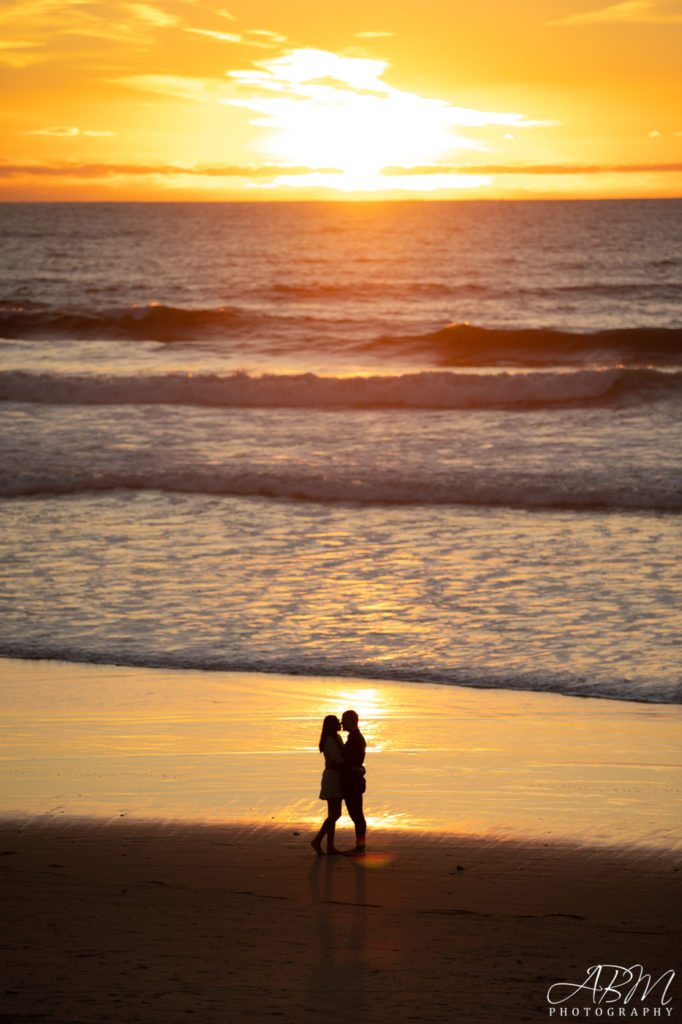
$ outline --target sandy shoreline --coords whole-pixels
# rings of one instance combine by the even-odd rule
[[[204,822],[318,823],[324,807],[318,799],[321,766],[317,743],[323,715],[356,707],[368,743],[366,808],[371,831],[391,828],[549,841],[682,850],[682,717],[679,707],[564,697],[557,695],[364,680],[130,668],[0,659],[0,812],[16,816],[126,818]]]
[[[556,982],[583,982],[590,965],[641,965],[656,978],[680,966],[680,874],[672,856],[544,844],[387,832],[376,838],[374,854],[364,863],[345,858],[313,856],[305,829],[84,820],[34,821],[3,822],[0,865],[11,927],[4,940],[5,981],[0,1021],[177,1022],[192,1018],[203,1024],[318,1020],[380,1024],[420,1021],[477,1024],[550,1020],[547,992]],[[667,1019],[676,1019],[676,999],[668,1017],[657,987],[645,998],[627,1003],[627,1010],[659,1007]],[[596,1011],[592,996],[584,993],[563,1005],[578,1008]]]
[[[3,942],[4,982],[0,989],[0,1024],[174,1024],[191,1018],[206,1024],[324,1021],[341,1024],[487,1024],[564,1019],[591,1021],[601,1017],[677,1019],[677,977],[663,1003],[666,973],[680,968],[680,709],[534,694],[352,680],[150,670],[4,660],[0,662],[3,721],[0,727],[0,870],[8,926]],[[308,843],[324,810],[317,797],[321,767],[315,743],[323,713],[357,707],[368,742],[369,854],[365,860],[315,856]],[[600,992],[582,990],[564,1005],[547,1002],[553,984],[586,982],[588,969],[607,964],[626,970],[639,963],[659,984],[641,999],[642,985],[627,1004],[620,989],[602,1004]],[[342,818],[338,846],[352,846],[350,822]]]

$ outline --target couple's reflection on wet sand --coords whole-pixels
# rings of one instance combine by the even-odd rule
[[[310,1008],[318,1011],[322,1019],[329,1021],[351,1021],[355,1024],[363,1024],[368,1018],[366,983],[366,953],[368,905],[366,901],[366,869],[354,860],[329,857],[318,857],[312,863],[308,877],[316,925],[319,954],[311,975],[308,992]]]

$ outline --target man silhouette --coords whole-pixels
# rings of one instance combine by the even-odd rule
[[[366,788],[364,765],[366,742],[358,727],[358,716],[355,711],[349,710],[343,713],[341,721],[342,728],[349,734],[343,749],[345,763],[341,775],[341,781],[343,796],[348,813],[354,823],[356,840],[356,847],[348,852],[350,856],[362,856],[365,852],[366,823],[363,811],[363,794]]]

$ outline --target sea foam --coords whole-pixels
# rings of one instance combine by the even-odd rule
[[[9,371],[0,374],[0,400],[57,404],[119,405],[174,404],[219,407],[311,407],[446,409],[546,406],[585,402],[608,404],[617,400],[644,401],[681,394],[682,373],[645,369],[609,369],[520,373],[466,373],[447,371],[429,371],[391,375],[336,377],[312,373],[252,375],[242,371],[229,374],[178,372],[148,375],[104,375],[92,373],[69,374]]]

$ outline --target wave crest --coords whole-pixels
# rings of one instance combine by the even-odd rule
[[[299,466],[258,466],[248,462],[222,465],[174,462],[164,466],[138,468],[123,462],[83,467],[70,465],[21,470],[0,479],[0,498],[64,496],[92,493],[110,493],[123,490],[268,499],[326,504],[464,506],[583,511],[608,510],[676,513],[682,510],[682,489],[677,483],[645,477],[636,484],[611,479],[580,481],[570,472],[547,478],[538,474],[500,471],[483,478],[477,470],[455,470],[446,475],[409,469],[401,473],[371,469],[360,473],[355,465],[336,467],[326,472]]]
[[[263,658],[233,659],[216,652],[203,654],[179,652],[122,653],[120,648],[81,647],[29,640],[22,642],[0,641],[0,658],[17,658],[29,660],[54,660],[75,663],[118,665],[145,668],[231,672],[264,672],[300,676],[335,677],[385,681],[409,682],[418,685],[434,684],[479,689],[496,689],[525,692],[556,693],[568,696],[657,704],[682,704],[682,689],[679,683],[662,680],[634,680],[627,678],[602,679],[595,681],[569,672],[554,675],[543,671],[530,671],[516,675],[497,673],[465,668],[434,670],[419,664],[380,666],[371,661],[361,662],[325,658],[300,660],[273,657],[265,662]]]
[[[302,349],[318,358],[335,353],[340,345],[385,358],[408,356],[423,364],[445,366],[535,367],[591,365],[682,366],[682,327],[639,327],[583,332],[541,328],[497,328],[477,326],[467,323],[452,323],[434,330],[412,334],[393,333],[367,338],[368,325],[339,319],[340,314],[321,321],[307,315],[298,318],[264,307],[252,309],[225,306],[209,308],[186,308],[155,303],[118,308],[71,309],[0,301],[0,336],[9,339],[106,339],[166,342],[200,342],[260,335],[271,340],[276,332],[278,352],[299,356]],[[319,288],[279,285],[273,288],[272,298],[286,300],[321,294]],[[334,286],[326,286],[322,293],[334,297]]]
[[[622,364],[632,366],[667,365],[674,366],[682,364],[682,329],[657,327],[624,328],[582,333],[548,329],[488,329],[465,323],[454,323],[436,331],[397,339],[382,338],[384,344],[400,344],[414,348],[427,348],[437,356],[440,366],[521,366],[536,367],[556,365],[607,365]]]
[[[238,330],[244,330],[253,319],[252,315],[235,308],[223,307],[204,309],[182,308],[153,303],[148,305],[132,306],[119,309],[103,309],[83,310],[0,304],[0,334],[7,339],[30,338],[36,339],[61,338],[175,341],[190,340],[208,334],[231,334]]]
[[[87,374],[34,373],[20,370],[0,372],[0,400],[51,404],[128,405],[163,404],[220,407],[241,407],[465,409],[548,407],[570,403],[610,403],[621,400],[642,401],[679,394],[682,387],[682,372],[614,369],[549,372],[478,374],[438,371],[362,377],[320,376],[312,373],[251,375],[241,370],[227,375],[207,373],[175,372],[166,374],[126,376]]]

